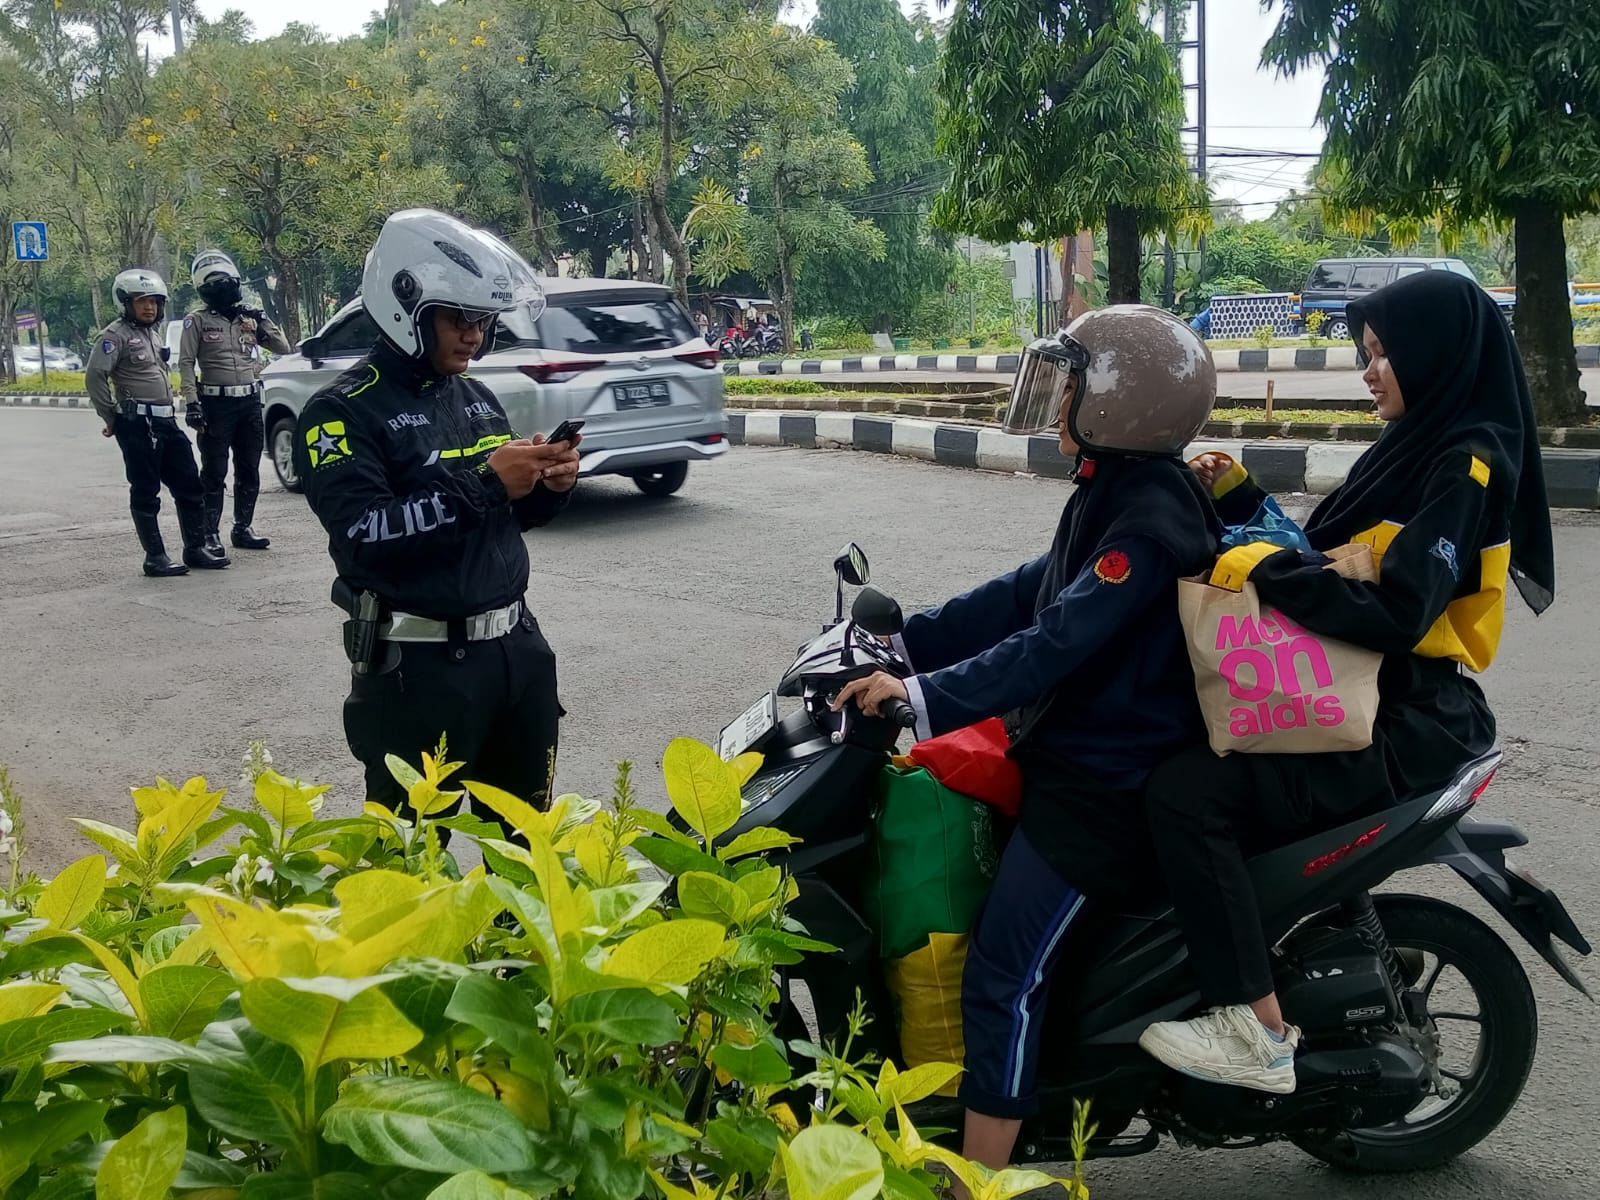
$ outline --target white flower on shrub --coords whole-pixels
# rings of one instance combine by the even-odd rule
[[[7,857],[15,852],[16,842],[13,836],[15,826],[12,817],[6,812],[0,809],[0,857]]]
[[[228,882],[239,895],[248,895],[257,884],[269,885],[275,880],[275,874],[270,863],[248,854],[241,854],[227,876]]]

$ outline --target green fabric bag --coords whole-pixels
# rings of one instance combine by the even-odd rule
[[[880,957],[897,960],[925,946],[931,933],[967,934],[994,878],[998,864],[990,807],[945,787],[924,768],[890,766],[881,773],[865,899],[866,918],[877,935]]]

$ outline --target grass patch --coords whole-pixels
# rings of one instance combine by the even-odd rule
[[[86,392],[85,376],[84,372],[75,372],[51,370],[48,374],[48,383],[41,383],[41,377],[38,373],[21,375],[16,382],[0,383],[0,392],[12,394],[49,394],[53,393],[82,394]]]
[[[1374,411],[1362,410],[1299,409],[1275,406],[1271,421],[1320,424],[1368,424],[1379,423],[1380,419]],[[1217,421],[1268,421],[1264,408],[1220,407],[1213,410],[1211,419]]]
[[[736,377],[725,379],[726,394],[749,396],[816,395],[827,394],[827,389],[821,384],[812,380],[775,377]]]

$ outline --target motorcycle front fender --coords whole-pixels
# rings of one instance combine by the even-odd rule
[[[1567,983],[1589,998],[1593,997],[1553,940],[1557,938],[1582,956],[1590,954],[1592,948],[1556,894],[1532,876],[1505,861],[1505,848],[1527,845],[1527,838],[1516,827],[1504,822],[1476,820],[1466,815],[1435,842],[1420,865],[1431,863],[1450,867],[1475,889]]]

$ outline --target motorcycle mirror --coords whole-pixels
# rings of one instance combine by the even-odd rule
[[[867,586],[856,597],[852,605],[851,616],[855,625],[876,637],[890,637],[901,633],[904,627],[904,618],[898,602],[878,589]]]
[[[867,585],[870,580],[870,571],[867,558],[859,546],[852,542],[840,551],[833,564],[833,568],[843,582],[859,587]]]

